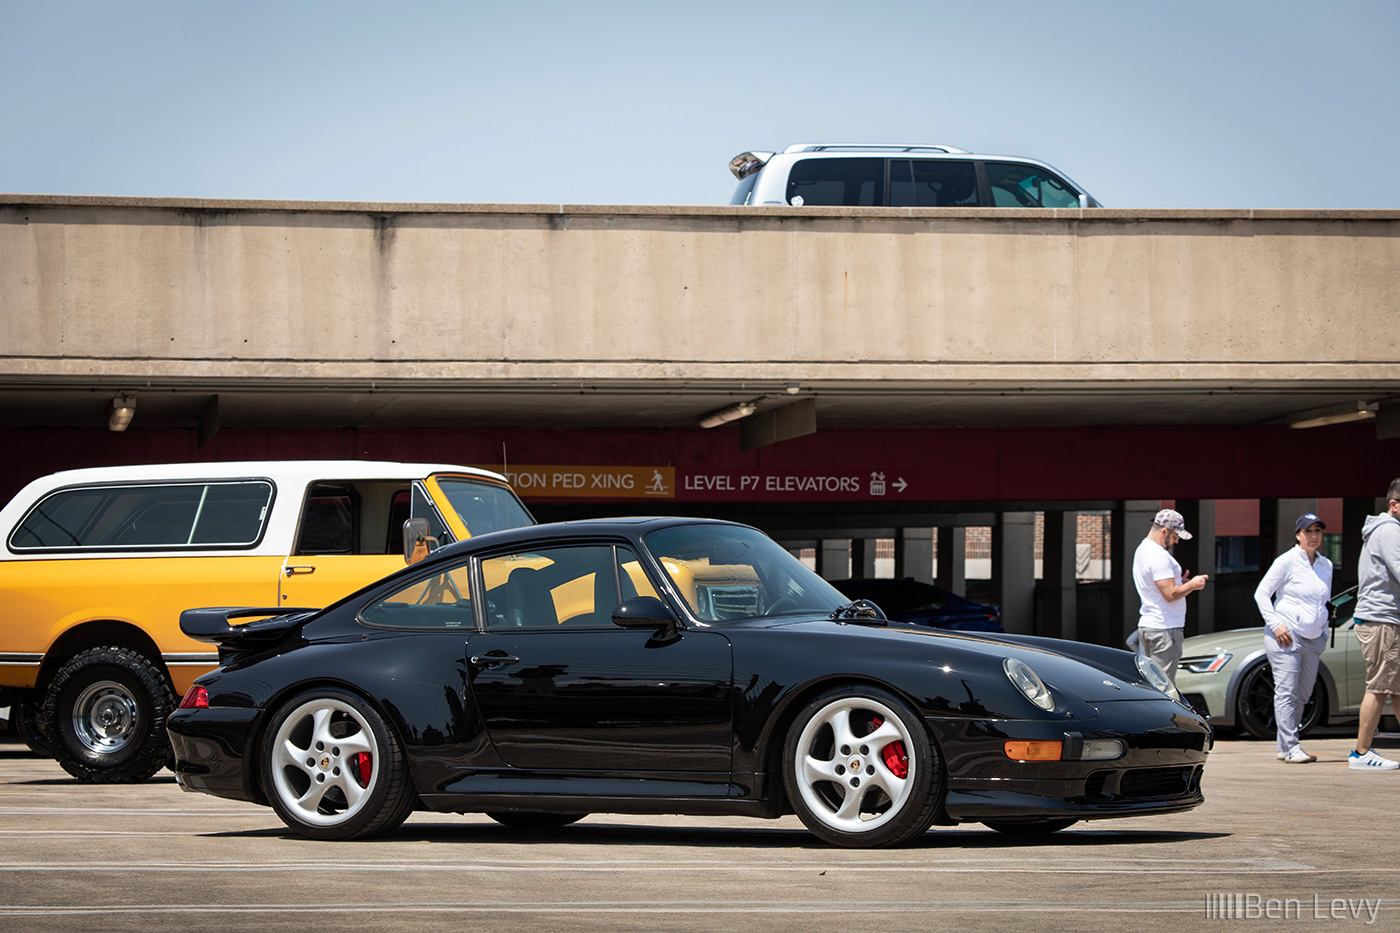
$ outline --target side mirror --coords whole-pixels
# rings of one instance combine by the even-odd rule
[[[423,559],[438,547],[439,542],[436,538],[429,535],[429,526],[426,518],[412,518],[405,521],[403,537],[405,563],[411,565]]]
[[[614,624],[624,628],[648,628],[655,629],[659,638],[666,639],[674,637],[677,633],[679,621],[673,611],[663,601],[651,596],[637,596],[624,601],[615,608],[612,615],[612,620]]]

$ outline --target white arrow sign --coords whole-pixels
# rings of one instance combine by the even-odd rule
[[[907,488],[908,484],[901,477],[891,484],[893,486],[901,493]]]

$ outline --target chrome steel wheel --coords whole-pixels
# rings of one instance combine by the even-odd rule
[[[84,747],[98,754],[110,754],[124,749],[137,733],[140,723],[140,708],[136,696],[123,684],[110,680],[100,680],[86,686],[74,699],[71,716],[72,733]]]
[[[817,698],[800,713],[785,747],[785,781],[795,809],[810,830],[828,841],[849,846],[895,845],[927,830],[941,803],[942,779],[936,753],[917,716],[900,700],[875,688],[843,688]]]

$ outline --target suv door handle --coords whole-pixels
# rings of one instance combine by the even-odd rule
[[[295,575],[315,573],[316,567],[307,565],[295,565],[293,566],[286,566],[284,569],[285,576],[289,577]]]

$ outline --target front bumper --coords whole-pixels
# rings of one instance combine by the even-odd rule
[[[1095,819],[1186,811],[1204,802],[1201,786],[1204,765],[1211,745],[1211,729],[1200,716],[1165,698],[1094,704],[1101,715],[1090,721],[931,720],[930,724],[944,754],[948,778],[946,814],[954,822],[1062,818]],[[1120,739],[1126,748],[1121,758],[1106,760],[1015,761],[1006,757],[1003,744],[1008,740],[1060,740],[1068,750],[1080,739]]]

